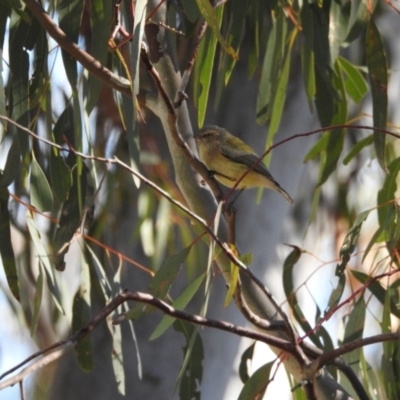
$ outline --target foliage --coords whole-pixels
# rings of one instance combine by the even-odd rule
[[[160,2],[157,6],[144,0],[118,2],[118,7],[105,0],[44,2],[49,17],[55,19],[70,40],[62,50],[43,20],[38,19],[35,0],[0,2],[0,47],[2,75],[0,82],[0,254],[12,303],[24,310],[27,326],[42,349],[51,343],[42,342],[41,333],[51,330],[58,341],[66,334],[61,315],[71,315],[74,332],[97,310],[137,279],[140,288],[180,309],[187,309],[199,293],[206,298],[196,313],[206,316],[213,278],[213,264],[224,252],[237,254],[236,247],[221,249],[207,230],[188,216],[183,207],[171,203],[162,188],[174,199],[185,201],[204,220],[179,182],[181,149],[175,154],[173,138],[158,136],[149,109],[159,118],[167,134],[169,120],[164,109],[149,92],[157,90],[140,59],[142,40],[146,41],[151,58],[172,101],[177,94],[163,64],[161,50],[155,45],[162,35],[180,71],[190,77],[192,61],[196,62],[189,82],[187,106],[192,110],[197,107],[197,125],[202,126],[211,107],[223,111],[223,100],[230,86],[248,84],[235,82],[235,69],[244,65],[250,78],[259,85],[254,107],[254,120],[265,128],[265,154],[269,153],[281,124],[290,91],[296,88],[296,74],[301,73],[303,89],[311,112],[316,112],[321,129],[303,160],[318,166],[318,177],[314,183],[311,210],[307,210],[310,224],[324,214],[324,188],[332,184],[337,195],[331,202],[332,237],[338,220],[346,227],[332,247],[337,271],[325,306],[315,301],[316,317],[311,321],[298,296],[302,288],[307,286],[312,276],[303,276],[301,286],[296,283],[297,266],[314,250],[294,245],[283,266],[283,286],[294,324],[319,349],[326,352],[371,335],[367,330],[368,311],[379,321],[381,333],[397,332],[399,310],[397,273],[399,266],[400,214],[396,198],[400,161],[397,145],[398,135],[388,131],[388,92],[390,64],[379,22],[396,11],[392,8],[383,12],[385,2],[337,1],[300,2],[231,0],[212,6],[208,0]],[[384,342],[380,366],[370,364],[364,346],[344,355],[345,360],[359,376],[371,398],[398,398],[400,393],[396,378],[400,364],[398,340]],[[181,399],[200,398],[199,385],[202,378],[203,345],[199,329],[166,315],[149,337],[156,340],[172,326],[185,340],[183,363],[178,380]],[[357,178],[362,161],[375,158],[384,178],[367,210],[346,193],[357,193]],[[239,374],[246,381],[238,399],[262,397],[273,377],[273,363],[266,363],[251,375],[245,368],[253,356],[253,347],[244,354]],[[115,385],[121,394],[125,393],[123,330],[107,320]],[[75,347],[80,367],[87,372],[94,368],[93,359],[96,352],[89,335]],[[113,314],[140,322],[155,309],[140,303],[129,307],[126,303]],[[232,285],[225,300],[228,305],[238,285],[238,267],[231,262],[226,283]],[[342,337],[322,325],[334,316],[341,322]],[[372,116],[365,127],[352,123],[360,119],[369,101],[372,105]],[[173,183],[166,161],[166,142],[172,157],[178,184]],[[90,55],[107,68],[109,80],[90,66]],[[139,375],[141,371],[140,348],[133,326],[129,320],[131,336],[135,342]],[[86,64],[70,50],[72,41],[85,50]],[[137,170],[162,190],[156,190],[138,177]],[[204,37],[199,36],[205,20],[208,25]],[[337,370],[330,367],[331,376],[339,380]],[[209,244],[208,262],[202,243]],[[73,282],[67,281],[67,270],[72,270]],[[341,180],[346,165],[352,172]],[[186,280],[186,289],[180,289],[179,280]],[[14,251],[17,232],[20,250]],[[210,240],[199,240],[206,232]],[[181,106],[180,117],[188,110]]]

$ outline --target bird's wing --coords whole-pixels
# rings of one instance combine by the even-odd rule
[[[260,157],[253,153],[247,153],[243,151],[230,148],[228,152],[222,145],[221,147],[221,152],[223,156],[229,159],[234,162],[240,163],[250,168],[254,165],[259,158]],[[268,170],[264,163],[260,161],[253,170],[269,178],[274,182],[276,182]],[[249,148],[251,151],[253,149]]]

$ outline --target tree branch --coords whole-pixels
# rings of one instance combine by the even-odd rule
[[[149,304],[162,311],[166,314],[179,319],[202,326],[206,326],[235,334],[244,337],[260,341],[278,348],[285,352],[293,352],[295,347],[288,341],[274,337],[265,333],[241,327],[228,322],[215,320],[202,317],[197,315],[193,315],[176,309],[164,301],[157,298],[149,294],[140,292],[122,292],[115,298],[96,316],[66,341],[60,342],[51,346],[40,352],[36,353],[15,367],[1,375],[0,379],[33,359],[43,355],[43,357],[25,368],[21,372],[10,378],[0,383],[0,390],[20,382],[27,376],[33,372],[38,370],[56,360],[65,354],[90,333],[114,311],[123,303],[129,301],[134,301]],[[121,322],[121,315],[113,321],[117,324]]]

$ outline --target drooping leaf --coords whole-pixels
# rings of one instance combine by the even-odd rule
[[[241,381],[245,384],[250,377],[248,370],[248,362],[252,360],[255,346],[255,342],[254,342],[243,352],[241,356],[241,360],[239,366],[239,374]]]
[[[203,273],[189,285],[179,297],[174,301],[173,301],[172,305],[175,309],[182,310],[186,307],[189,302],[197,292],[205,277],[205,273]],[[154,340],[159,337],[174,323],[175,319],[171,316],[165,315],[155,329],[148,340]]]
[[[195,0],[201,13],[211,29],[214,35],[217,39],[224,51],[228,53],[233,59],[238,59],[238,56],[234,49],[227,43],[223,37],[220,32],[220,24],[217,17],[218,9],[214,10],[208,0]],[[222,8],[221,6],[217,8]]]
[[[18,142],[17,135],[13,135],[11,145],[7,155],[7,159],[3,171],[0,171],[0,189],[5,189],[13,182],[17,175],[20,170],[20,163],[21,155]]]
[[[284,62],[285,54],[285,47],[287,36],[287,23],[285,15],[283,11],[280,11],[277,16],[273,18],[273,25],[266,44],[266,48],[262,67],[256,109],[256,122],[261,125],[265,124],[271,115],[272,107],[271,105],[273,101],[278,81],[278,77],[280,76]],[[288,69],[289,65],[285,67]]]
[[[37,277],[34,296],[33,298],[33,302],[32,319],[30,327],[30,333],[32,337],[36,331],[39,319],[40,314],[40,310],[43,296],[44,282],[44,277],[43,268],[40,262],[38,268],[39,270],[38,277]]]
[[[112,20],[112,4],[106,0],[92,0],[90,3],[90,16],[91,34],[92,40],[90,48],[91,55],[103,65],[106,65],[108,54],[108,40],[111,34],[111,26],[109,22]],[[85,105],[87,113],[90,114],[97,101],[99,95],[103,84],[99,79],[90,74],[87,81],[87,85],[83,91],[85,98],[87,95],[87,101],[85,101]]]
[[[217,41],[216,37],[211,34],[206,34],[200,45],[199,54],[195,68],[196,76],[198,76],[199,87],[198,88],[198,94],[195,94],[195,98],[198,98],[198,122],[199,126],[203,125],[207,108],[208,98],[213,74],[212,74],[215,56]],[[220,7],[216,11],[216,17],[219,24],[221,23],[224,8]]]
[[[161,299],[165,298],[183,263],[186,259],[190,251],[191,247],[187,247],[175,254],[165,260],[151,281],[148,290],[153,296]],[[125,315],[127,319],[137,319],[148,314],[154,310],[153,306],[138,304],[126,313]]]
[[[330,53],[333,61],[336,59],[339,53],[341,48],[344,44],[347,35],[348,27],[350,16],[350,8],[351,10],[350,2],[338,2],[334,1],[330,2],[329,19],[329,31]]]
[[[72,175],[70,169],[62,157],[58,154],[56,155],[52,150],[50,153],[50,173],[51,185],[54,195],[60,205],[67,199],[69,191],[71,187],[72,183]]]
[[[238,400],[242,400],[255,399],[262,398],[268,386],[271,381],[271,371],[274,361],[266,364],[257,369],[253,374],[247,381],[243,387],[239,395]]]
[[[354,102],[358,103],[364,98],[368,91],[368,87],[366,82],[361,73],[351,62],[342,57],[338,57],[337,64],[341,72],[345,74],[344,81],[344,85],[346,93],[351,97]]]
[[[343,242],[342,246],[340,250],[340,254],[341,262],[337,265],[336,270],[336,276],[339,276],[343,274],[346,266],[351,257],[351,256],[355,249],[359,238],[363,222],[366,220],[371,210],[366,210],[358,215],[352,226],[346,236]]]
[[[344,336],[343,344],[354,342],[362,338],[365,323],[366,309],[366,303],[362,294],[359,299],[354,303],[350,314],[347,319]],[[362,349],[360,348],[352,351],[344,355],[343,357],[347,364],[352,366],[353,369],[357,374],[359,370],[360,356]]]
[[[345,286],[346,279],[345,274],[341,274],[343,275],[340,275],[338,281],[337,286],[333,289],[329,298],[327,307],[324,314],[328,314],[333,308],[337,306],[342,296]]]
[[[388,82],[388,71],[387,62],[382,40],[373,19],[370,20],[367,26],[366,37],[366,45],[365,49],[366,55],[366,60],[371,88],[373,111],[373,119],[374,127],[378,128],[385,129],[387,124],[388,100],[387,92]],[[374,141],[377,158],[381,167],[386,171],[386,159],[385,154],[386,136],[380,132],[374,132]]]
[[[202,365],[204,358],[204,354],[203,343],[196,327],[188,323],[181,320],[176,320],[174,324],[174,329],[179,332],[183,332],[187,344],[183,347],[184,357],[184,361],[177,381],[177,385],[180,381],[179,388],[180,399],[195,399],[200,400],[200,393],[199,388],[202,382],[203,370]]]
[[[4,269],[5,274],[9,288],[15,299],[19,301],[20,297],[19,292],[19,284],[14,252],[11,241],[10,218],[8,209],[9,193],[6,188],[1,188],[0,191],[0,254]]]
[[[384,305],[386,300],[388,290],[383,287],[378,280],[372,280],[370,276],[360,271],[350,269],[350,271],[357,280],[363,284],[368,284],[367,288],[382,305]],[[390,299],[390,312],[398,318],[400,317],[400,310],[395,302],[393,298],[389,297]]]
[[[59,26],[71,40],[77,44],[81,27],[81,24],[84,7],[84,3],[80,0],[60,0],[57,4],[57,10],[59,14]],[[62,49],[62,56],[65,69],[69,82],[73,90],[77,89],[78,80],[77,61],[69,53]]]
[[[91,288],[91,281],[89,267],[82,252],[81,257],[81,274],[80,285],[74,297],[72,315],[72,329],[74,333],[87,324],[91,316],[91,298],[90,294]],[[91,333],[78,342],[74,348],[78,363],[83,372],[88,372],[92,371],[94,367],[92,343],[91,342]]]
[[[42,212],[49,211],[53,210],[53,195],[49,184],[47,178],[37,160],[33,152],[32,153],[31,171],[30,180],[30,184],[31,204],[37,209]]]
[[[343,164],[346,165],[355,157],[366,147],[373,143],[374,139],[374,135],[370,135],[356,143],[347,155],[343,160]]]
[[[277,132],[278,131],[282,116],[286,98],[287,88],[289,77],[290,67],[291,53],[295,38],[297,35],[297,28],[295,28],[292,33],[290,37],[290,42],[284,58],[282,70],[277,81],[277,85],[275,90],[271,107],[271,116],[268,133],[266,145],[266,150],[270,147],[273,142],[274,137]],[[266,164],[268,164],[271,156],[271,151],[264,160]]]
[[[304,158],[303,161],[305,163],[315,158],[323,152],[325,151],[329,140],[329,134],[325,133],[321,136],[321,137],[314,145],[309,151]]]
[[[58,227],[55,232],[53,243],[55,264],[57,270],[63,271],[65,269],[64,256],[69,251],[69,244],[82,221],[83,216],[81,213],[82,209],[81,204],[83,203],[86,196],[87,187],[86,176],[86,171],[80,175],[78,173],[76,167],[74,171],[72,185],[69,190],[67,198],[63,205]]]
[[[395,200],[395,195],[397,188],[397,181],[400,170],[400,158],[396,158],[388,167],[388,174],[385,179],[382,189],[378,192],[377,203],[379,205],[378,210],[378,219],[380,227],[384,227],[389,214],[389,211],[393,205]]]
[[[54,303],[61,313],[65,314],[62,304],[61,295],[58,285],[54,269],[50,260],[51,260],[46,248],[41,239],[41,236],[37,228],[33,217],[29,211],[28,211],[26,215],[26,219],[29,232],[35,247],[39,261],[43,265],[46,276],[47,285],[52,297]]]

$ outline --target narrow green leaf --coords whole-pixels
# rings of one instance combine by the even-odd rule
[[[369,252],[374,244],[378,243],[380,241],[384,241],[379,239],[382,237],[383,230],[380,226],[373,235],[364,251],[364,253],[362,259],[362,264],[369,253]]]
[[[330,130],[328,142],[326,148],[326,156],[321,166],[321,170],[318,185],[325,183],[332,173],[336,171],[337,165],[343,149],[345,136],[345,132],[344,129],[335,129],[331,131]],[[334,125],[338,125],[345,124],[347,119],[347,104],[344,87],[343,80],[338,67],[337,62],[335,62],[335,70],[332,78],[334,87],[341,96],[340,100],[335,100],[335,113],[333,114],[331,123]]]
[[[120,325],[114,325],[113,328],[113,346],[111,355],[115,379],[118,387],[118,391],[121,395],[125,396],[125,376],[123,359],[122,340],[122,331]]]
[[[358,215],[349,231],[346,236],[344,240],[340,250],[340,254],[341,262],[337,265],[336,270],[336,276],[339,276],[343,274],[346,266],[351,257],[351,256],[355,249],[359,239],[360,233],[363,223],[367,218],[371,210],[366,210]]]
[[[12,142],[9,150],[7,155],[7,159],[3,171],[0,170],[0,189],[4,189],[8,187],[15,179],[20,170],[21,159],[21,155],[18,142],[16,133],[12,138]]]
[[[50,153],[50,174],[51,186],[53,190],[55,197],[59,203],[63,203],[67,199],[69,191],[72,185],[72,176],[70,168],[67,165],[62,157],[58,154],[56,155],[52,150]]]
[[[110,21],[112,20],[113,8],[111,3],[107,0],[92,0],[90,3],[90,15],[91,35],[92,39],[90,49],[91,55],[103,65],[107,65],[107,59],[109,51],[108,44],[108,40],[111,35],[111,26]],[[103,84],[99,79],[90,74],[87,80],[87,86],[84,88],[83,93],[87,100],[84,100],[86,111],[89,115],[94,106],[95,106]]]
[[[54,303],[61,313],[65,314],[64,310],[62,306],[61,295],[57,282],[55,274],[54,269],[51,264],[49,255],[43,243],[42,242],[40,234],[37,228],[34,220],[29,210],[26,215],[26,220],[29,232],[35,247],[36,251],[38,257],[40,262],[44,268],[46,275],[46,279],[49,290],[53,299]]]
[[[282,67],[285,54],[285,47],[287,35],[287,21],[283,11],[278,13],[277,18],[273,18],[273,25],[266,44],[266,49],[262,67],[256,109],[256,122],[261,125],[265,124],[270,117],[271,113],[271,106],[278,80]]]
[[[346,165],[355,157],[360,153],[363,148],[368,146],[373,143],[374,139],[374,138],[373,134],[372,134],[357,142],[343,160],[343,164]]]
[[[244,383],[245,384],[250,377],[248,371],[248,362],[252,360],[255,346],[255,342],[254,342],[243,352],[241,356],[241,360],[239,366],[239,376],[243,384]]]
[[[377,0],[372,0],[367,3],[362,0],[355,0],[350,2],[351,7],[349,23],[347,38],[346,39],[347,43],[351,43],[362,34],[364,33],[368,22],[371,18],[371,10],[374,10],[378,2]]]
[[[383,46],[382,40],[380,34],[375,25],[373,19],[370,19],[367,27],[366,36],[366,60],[371,88],[373,108],[373,119],[374,127],[385,129],[387,124],[388,100],[387,92],[388,82],[388,70],[386,57]],[[385,146],[386,142],[386,136],[380,132],[374,132],[374,139],[375,149],[379,163],[384,170],[386,170]]]
[[[273,142],[274,137],[279,128],[283,112],[285,102],[290,69],[291,52],[294,41],[297,31],[296,27],[291,35],[290,44],[286,52],[284,59],[283,67],[278,79],[277,85],[274,91],[273,100],[271,110],[271,117],[268,132],[266,145],[266,149],[270,147]],[[268,164],[272,153],[269,153],[265,159],[265,162]]]
[[[377,199],[378,209],[378,216],[379,226],[384,229],[386,228],[388,218],[394,204],[395,198],[395,194],[397,190],[397,181],[400,170],[400,157],[390,163],[388,167],[388,174],[385,179],[382,189],[378,193]]]
[[[325,133],[324,133],[321,137],[314,145],[309,151],[304,158],[303,161],[305,163],[313,159],[314,159],[320,154],[325,151],[329,140],[329,134]]]
[[[314,108],[313,104],[316,93],[316,85],[314,63],[315,63],[314,56],[312,49],[306,42],[302,47],[301,52],[301,58],[303,79],[310,111],[313,112]]]
[[[44,173],[36,159],[34,153],[32,152],[31,172],[30,181],[30,186],[31,204],[37,209],[42,212],[49,211],[53,210],[53,197],[50,186]]]
[[[196,399],[200,400],[200,390],[203,373],[202,365],[204,358],[204,353],[203,344],[197,328],[186,322],[177,319],[174,324],[174,329],[179,332],[183,332],[187,344],[183,347],[184,357],[184,361],[176,383],[179,384],[179,389],[180,399]]]
[[[69,248],[69,243],[77,230],[81,224],[82,220],[81,209],[80,204],[82,204],[86,196],[87,185],[86,178],[86,170],[79,176],[76,167],[74,170],[74,177],[72,185],[69,190],[67,199],[63,205],[58,227],[55,232],[53,242],[55,265],[57,270],[62,271],[65,269],[64,256],[67,252]]]
[[[366,82],[361,73],[355,66],[343,57],[338,57],[337,62],[340,69],[345,75],[344,82],[345,90],[347,94],[351,97],[354,102],[358,103],[364,98],[368,91],[368,87]]]
[[[205,273],[203,273],[190,284],[184,291],[172,304],[175,309],[182,310],[186,307],[189,302],[197,292],[205,277]],[[155,329],[151,335],[149,341],[155,340],[159,337],[174,323],[175,319],[169,315],[165,315]]]
[[[346,38],[348,27],[350,15],[350,4],[347,2],[334,2],[336,1],[330,3],[329,18],[329,31],[330,53],[333,61],[335,60],[344,44]]]
[[[148,290],[152,295],[160,299],[164,299],[166,296],[182,265],[186,259],[190,251],[191,247],[187,247],[166,259],[151,281]],[[154,307],[147,305],[138,304],[128,311],[125,315],[127,319],[137,319],[152,312]]]
[[[90,296],[91,286],[90,272],[89,267],[82,252],[81,257],[81,276],[80,285],[74,297],[72,315],[72,331],[74,332],[78,331],[81,327],[87,324],[91,316],[91,300]],[[88,372],[92,371],[94,367],[93,356],[93,352],[91,340],[91,334],[89,333],[86,337],[79,341],[74,348],[78,363],[83,372]]]
[[[271,381],[271,371],[274,361],[273,361],[262,366],[254,372],[252,376],[248,379],[246,383],[243,387],[239,395],[238,400],[258,399],[263,397],[266,390],[268,386]]]
[[[57,9],[59,16],[59,25],[69,38],[77,44],[81,26],[81,22],[85,3],[80,0],[60,0],[57,4]],[[77,89],[78,80],[77,61],[68,53],[64,50],[62,50],[62,54],[64,66],[69,82],[73,90]]]
[[[86,243],[85,242],[86,247],[89,251],[92,257],[94,262],[91,265],[93,266],[95,273],[96,274],[98,283],[99,283],[102,290],[105,302],[106,303],[107,303],[111,300],[112,296],[112,290],[111,285],[104,270],[103,266],[95,253],[90,246]]]
[[[8,285],[15,299],[19,301],[20,300],[18,275],[16,266],[14,253],[11,241],[10,218],[8,209],[9,193],[7,189],[0,189],[0,253],[2,262]]]
[[[219,9],[214,10],[208,0],[196,0],[199,9],[204,18],[213,32],[214,35],[217,39],[224,51],[232,57],[237,60],[238,56],[232,47],[227,43],[223,37],[220,32],[220,22],[217,15]],[[223,7],[217,7],[222,9]]]
[[[44,279],[43,268],[40,262],[38,266],[39,272],[38,277],[36,281],[35,293],[34,295],[33,302],[32,319],[30,327],[30,333],[32,337],[36,331],[39,319],[40,313],[40,309],[42,301],[44,284]]]
[[[305,31],[311,28],[312,42],[315,63],[317,82],[317,104],[320,103],[320,108],[324,106],[321,102],[321,93],[326,99],[329,95],[332,100],[338,100],[339,98],[332,81],[333,72],[332,63],[332,56],[330,52],[331,47],[329,40],[329,26],[325,12],[323,7],[319,7],[316,3],[314,3],[302,8],[304,8],[308,11],[305,15],[306,19],[303,23],[303,28]],[[322,126],[327,126],[330,122],[323,119],[321,121]]]
[[[201,92],[198,98],[198,122],[199,126],[203,125],[207,108],[208,98],[213,74],[212,74],[214,62],[217,40],[215,36],[207,33],[201,44],[199,53],[201,52],[204,56],[203,60],[197,60],[196,64],[199,80],[201,87]],[[220,7],[216,11],[216,17],[219,24],[221,23],[224,8]],[[199,61],[203,61],[200,66]]]
[[[364,327],[366,314],[366,305],[362,294],[359,299],[354,303],[350,314],[347,319],[344,336],[343,344],[347,344],[358,340],[362,338],[363,334]],[[362,348],[358,348],[344,355],[343,357],[347,364],[352,366],[354,372],[358,375],[360,368],[360,355],[362,351]]]
[[[388,291],[377,281],[372,281],[370,276],[360,271],[350,269],[350,271],[355,278],[360,282],[364,284],[368,283],[367,289],[371,292],[382,305],[384,305],[386,300],[386,295]],[[400,310],[394,300],[394,299],[390,298],[390,312],[398,318],[400,317]]]
[[[285,260],[283,268],[283,283],[284,291],[288,301],[288,303],[297,322],[298,322],[305,333],[309,333],[312,331],[312,327],[307,320],[298,302],[294,288],[293,271],[295,266],[299,260],[302,253],[301,249],[296,246],[289,246],[293,248],[292,252],[289,254]],[[309,336],[310,339],[317,347],[322,348],[322,344],[319,339],[319,333],[311,333]]]
[[[239,276],[239,268],[235,264],[231,262],[230,264],[231,268],[230,275],[229,286],[224,302],[224,307],[228,307],[233,297],[236,290]]]
[[[296,246],[289,246],[293,248],[293,249],[286,258],[283,265],[283,276],[282,274],[284,292],[288,300],[293,296],[294,290],[293,275],[293,271],[294,267],[300,259],[302,252],[300,248]],[[290,300],[289,303],[290,305]]]
[[[333,289],[329,298],[327,307],[325,311],[325,314],[329,313],[339,302],[342,296],[345,287],[346,277],[345,279],[345,274],[343,274],[339,276],[337,287]]]

